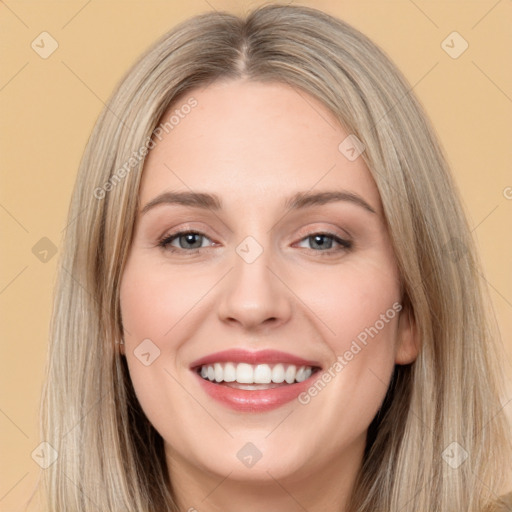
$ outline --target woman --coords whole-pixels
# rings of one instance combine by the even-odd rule
[[[351,511],[496,511],[510,462],[507,425],[500,405],[500,369],[473,242],[442,152],[421,108],[403,77],[376,46],[349,25],[311,8],[268,5],[242,19],[220,12],[189,19],[161,39],[126,75],[100,117],[85,152],[73,196],[53,316],[53,332],[42,422],[43,438],[57,450],[58,460],[43,473],[50,510]]]

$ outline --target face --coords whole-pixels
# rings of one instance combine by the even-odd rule
[[[250,481],[274,478],[292,482],[313,474],[330,474],[360,464],[367,429],[383,401],[395,364],[411,363],[416,355],[413,325],[401,307],[399,276],[393,250],[385,227],[380,196],[362,157],[355,158],[348,140],[339,148],[348,135],[321,102],[284,84],[225,80],[195,91],[169,109],[165,121],[178,109],[181,114],[170,130],[161,130],[144,166],[133,242],[121,282],[121,309],[125,334],[123,350],[138,399],[148,419],[163,438],[171,474],[186,468],[190,474],[219,475]],[[189,102],[194,108],[181,108]]]

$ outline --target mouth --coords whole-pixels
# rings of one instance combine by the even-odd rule
[[[238,412],[265,412],[282,406],[294,400],[314,382],[321,373],[322,368],[318,362],[304,359],[287,353],[271,350],[253,352],[240,349],[233,349],[206,356],[194,362],[190,367],[200,387],[208,397],[225,406]]]
[[[248,391],[258,390],[273,389],[278,387],[287,386],[302,382],[310,378],[312,375],[321,370],[318,366],[288,364],[284,363],[270,364],[259,364],[255,365],[246,363],[238,363],[237,362],[218,362],[211,364],[201,365],[195,368],[196,373],[203,379],[217,385],[225,386],[235,389],[250,390]]]

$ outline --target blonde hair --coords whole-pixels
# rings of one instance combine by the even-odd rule
[[[468,225],[444,157],[429,122],[405,79],[380,49],[351,26],[320,11],[308,7],[266,5],[241,18],[227,13],[209,13],[186,20],[158,41],[126,74],[98,119],[83,156],[72,199],[59,270],[52,321],[47,375],[41,414],[42,437],[58,451],[58,460],[42,473],[50,511],[178,511],[167,471],[162,439],[144,415],[134,393],[124,358],[117,347],[123,335],[118,290],[130,245],[138,203],[138,190],[145,158],[154,131],[166,109],[198,88],[220,79],[241,79],[285,83],[320,100],[366,148],[362,155],[378,187],[402,280],[405,307],[414,318],[422,347],[415,363],[396,367],[385,401],[369,428],[367,447],[350,503],[349,512],[488,511],[504,483],[504,469],[509,460],[508,427],[499,401],[503,376],[498,357],[498,336]],[[447,448],[469,457],[456,469],[442,458]]]

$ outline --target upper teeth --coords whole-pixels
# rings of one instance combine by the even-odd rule
[[[298,368],[294,365],[286,365],[279,363],[274,365],[264,364],[253,365],[245,363],[240,363],[227,362],[223,363],[215,363],[212,365],[205,365],[201,366],[200,373],[203,378],[218,382],[237,382],[243,384],[250,384],[257,383],[266,384],[272,382],[279,383],[285,382],[292,385],[295,381],[301,382],[312,376],[313,368],[309,366],[302,366]]]

